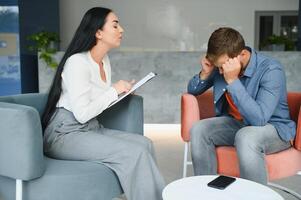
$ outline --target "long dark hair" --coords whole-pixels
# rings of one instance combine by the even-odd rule
[[[61,75],[63,71],[65,63],[68,58],[74,54],[90,50],[94,46],[96,45],[96,39],[95,34],[98,29],[102,29],[106,21],[105,22],[107,15],[113,11],[107,8],[98,7],[94,7],[87,11],[82,19],[80,24],[77,29],[74,35],[72,40],[60,62],[58,67],[50,89],[47,102],[42,118],[42,124],[43,130],[46,128],[52,116],[55,111],[57,103],[59,100],[62,90],[62,85],[61,87],[62,80]]]

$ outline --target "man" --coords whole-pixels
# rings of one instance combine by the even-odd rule
[[[195,175],[208,175],[217,173],[217,166],[215,146],[235,146],[238,154],[240,171],[241,177],[258,182],[263,184],[267,184],[267,176],[264,155],[281,151],[290,147],[290,140],[294,138],[296,126],[294,122],[290,120],[287,99],[287,95],[285,74],[280,63],[273,59],[265,56],[258,52],[246,46],[243,38],[239,32],[231,28],[220,28],[213,32],[209,39],[207,53],[206,57],[201,60],[202,69],[200,73],[194,76],[190,81],[188,85],[188,92],[194,95],[198,95],[204,92],[212,86],[213,88],[216,117],[201,120],[194,124],[190,131],[191,136],[192,154],[192,158]]]

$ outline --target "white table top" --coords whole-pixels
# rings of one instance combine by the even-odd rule
[[[227,200],[284,200],[278,193],[268,187],[258,183],[240,178],[236,178],[236,181],[223,190],[212,188],[207,186],[207,182],[208,183],[217,177],[216,175],[214,176],[197,176],[189,177],[177,180],[169,184],[165,187],[163,191],[162,196],[164,200]]]

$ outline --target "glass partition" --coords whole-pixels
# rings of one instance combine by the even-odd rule
[[[17,6],[0,6],[0,25],[1,23],[0,30],[0,95],[4,95],[17,94],[21,93],[20,67],[19,29],[19,14]]]

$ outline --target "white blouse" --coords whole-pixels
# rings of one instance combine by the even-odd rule
[[[102,60],[106,78],[106,82],[102,81],[100,74],[99,65],[95,62],[91,56],[90,52],[77,53],[73,55],[68,58],[65,64],[64,69],[62,73],[62,92],[59,100],[56,107],[62,107],[72,112],[79,123],[84,123],[95,117],[101,113],[114,101],[118,98],[118,94],[116,90],[111,85],[111,68],[109,59],[107,55]]]

